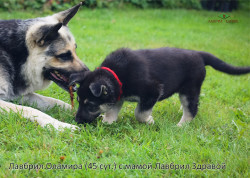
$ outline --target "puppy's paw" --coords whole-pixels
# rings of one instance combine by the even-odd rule
[[[186,121],[184,122],[180,122],[176,125],[179,127],[182,127],[190,123],[190,121]]]
[[[114,121],[106,120],[105,121],[103,118],[102,123],[112,124]]]
[[[147,123],[148,124],[153,125],[154,123],[153,117],[151,116],[149,116],[146,121]]]
[[[184,127],[182,126],[186,125],[191,122],[193,118],[190,116],[191,117],[186,116],[184,117],[183,115],[182,117],[178,124],[176,125],[179,127]]]
[[[105,116],[107,115],[103,115],[103,119],[102,122],[104,123],[111,124],[116,121],[116,118],[110,117]]]
[[[182,124],[184,124],[179,122],[177,125],[178,127],[182,127]]]

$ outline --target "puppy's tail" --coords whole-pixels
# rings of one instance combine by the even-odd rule
[[[209,53],[205,52],[200,52],[201,55],[205,64],[205,65],[209,65],[213,67],[215,69],[228,74],[234,75],[238,75],[250,73],[250,67],[238,67],[230,65],[219,59],[213,55]]]

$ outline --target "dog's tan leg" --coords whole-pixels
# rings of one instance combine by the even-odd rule
[[[152,115],[151,117],[152,109],[152,108],[146,111],[140,111],[140,109],[139,104],[138,104],[135,110],[135,115],[136,119],[140,122],[144,122],[150,124],[154,124],[154,121]]]
[[[60,100],[49,97],[43,96],[35,93],[31,93],[23,96],[21,101],[19,102],[25,102],[29,104],[29,105],[36,104],[37,104],[37,107],[42,110],[46,110],[47,109],[55,106],[56,105],[57,105],[68,110],[71,109],[71,106],[68,104]]]
[[[190,111],[189,110],[188,106],[189,104],[187,99],[186,96],[182,95],[180,95],[180,98],[183,111],[183,114],[181,119],[177,125],[177,126],[181,127],[179,126],[182,126],[184,123],[192,121],[193,117]]]
[[[0,101],[0,112],[4,110],[8,112],[12,111],[21,115],[25,118],[29,119],[33,122],[37,122],[40,126],[44,127],[49,124],[51,124],[54,128],[58,130],[62,130],[64,128],[69,128],[73,130],[79,129],[78,127],[70,124],[61,122],[42,112],[33,108],[18,105],[1,100]]]
[[[118,116],[118,114],[123,104],[123,101],[118,101],[120,102],[117,102],[115,106],[110,109],[110,110],[106,112],[103,118],[102,122],[105,123],[111,124],[117,120]]]

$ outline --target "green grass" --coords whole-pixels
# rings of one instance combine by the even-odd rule
[[[155,125],[151,126],[139,123],[135,120],[134,115],[135,103],[126,103],[119,115],[119,121],[111,125],[103,124],[100,118],[97,123],[88,125],[79,132],[71,133],[69,131],[61,132],[41,127],[14,113],[3,113],[0,117],[0,177],[92,177],[96,176],[107,177],[157,177],[181,176],[194,177],[248,177],[249,161],[249,127],[250,105],[250,75],[238,76],[228,76],[207,66],[207,76],[202,88],[198,115],[191,123],[179,129],[176,125],[181,117],[180,102],[177,95],[156,104],[153,111],[153,116],[155,120]],[[176,10],[139,10],[135,9],[115,10],[90,10],[82,9],[70,23],[69,26],[76,39],[78,46],[77,53],[84,63],[92,69],[98,66],[109,52],[121,47],[129,47],[133,49],[144,48],[153,48],[166,46],[206,51],[233,65],[250,65],[249,59],[250,57],[249,12],[237,12],[229,13],[232,19],[238,19],[239,23],[233,24],[217,24],[207,23],[211,19],[218,19],[219,12]],[[152,164],[154,168],[156,163],[190,165],[190,169],[132,169],[101,170],[99,166],[111,164],[110,168],[114,168],[114,161],[117,165],[135,165]],[[56,165],[83,165],[83,169],[55,169],[25,170],[9,169],[10,163],[21,164],[37,164],[46,166],[47,162]],[[53,83],[49,88],[38,93],[60,99],[66,102],[70,103],[68,94]],[[46,112],[50,115],[62,121],[75,124],[73,120],[74,114],[56,107]],[[38,17],[42,15],[26,12],[0,12],[1,19],[24,18]],[[206,165],[226,163],[226,169],[214,169],[200,170],[192,169],[193,163]],[[85,170],[84,164],[96,163],[99,168]],[[65,160],[61,161],[59,156],[65,156]],[[99,154],[99,150],[103,150],[103,155]]]

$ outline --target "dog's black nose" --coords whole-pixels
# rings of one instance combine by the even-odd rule
[[[76,116],[75,120],[77,123],[78,124],[83,124],[83,123],[80,118]]]
[[[78,124],[87,124],[88,122],[88,124],[93,122],[95,119],[94,118],[92,119],[89,118],[89,119],[78,117],[76,116],[75,120],[77,123]]]

